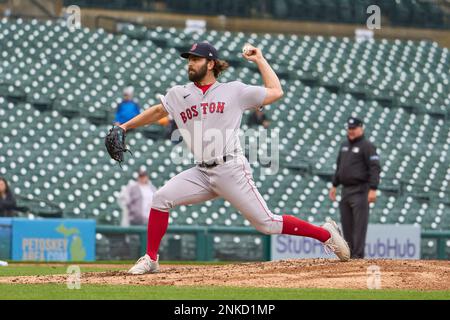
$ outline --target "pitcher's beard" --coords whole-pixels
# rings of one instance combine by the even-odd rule
[[[200,71],[196,72],[195,71],[192,73],[188,71],[188,76],[190,81],[194,82],[198,82],[202,80],[206,75],[207,71],[207,63],[206,63],[198,70]]]

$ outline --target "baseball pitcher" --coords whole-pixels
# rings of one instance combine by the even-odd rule
[[[256,229],[265,234],[285,234],[310,237],[321,241],[327,250],[333,252],[343,261],[347,261],[350,255],[348,246],[334,221],[328,220],[322,227],[316,226],[290,215],[279,215],[273,214],[256,188],[248,161],[243,154],[239,141],[238,132],[244,111],[273,103],[284,95],[279,79],[263,56],[261,50],[248,44],[244,47],[242,55],[246,60],[256,63],[265,86],[251,86],[238,81],[223,83],[217,80],[219,76],[229,65],[220,59],[217,50],[209,43],[195,43],[189,51],[181,54],[182,58],[187,59],[187,70],[190,83],[173,87],[161,99],[161,103],[152,107],[120,126],[123,135],[127,130],[154,123],[170,114],[175,121],[185,142],[194,155],[196,165],[172,178],[154,194],[153,202],[149,217],[148,228],[147,254],[139,259],[128,272],[132,274],[154,273],[159,271],[158,252],[160,242],[168,227],[169,212],[173,207],[200,203],[220,196],[230,202]]]

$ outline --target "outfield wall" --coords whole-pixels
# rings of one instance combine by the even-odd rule
[[[0,218],[0,260],[33,261],[81,261],[134,259],[144,254],[146,249],[147,231],[146,226],[123,227],[107,225],[96,225],[94,220],[70,219],[41,219],[31,220],[19,218]],[[323,250],[323,246],[317,241],[307,238],[281,235],[267,236],[250,227],[219,227],[175,226],[171,225],[163,240],[160,253],[162,260],[232,261],[258,261],[297,258],[309,258],[328,257]],[[366,258],[373,259],[379,258],[396,259],[450,259],[450,231],[421,231],[419,227],[408,225],[376,225],[369,225],[366,249]],[[435,242],[435,252],[432,256],[422,250],[424,242]],[[216,241],[220,236],[222,243]]]

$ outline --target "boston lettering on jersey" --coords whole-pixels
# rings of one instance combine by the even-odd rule
[[[183,112],[180,112],[180,115],[184,123],[196,117],[201,113],[203,114],[212,113],[223,113],[224,111],[225,106],[225,102],[213,102],[209,103],[201,103],[199,106],[197,105],[192,106],[188,108]]]

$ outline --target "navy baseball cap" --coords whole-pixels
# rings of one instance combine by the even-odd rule
[[[215,60],[219,59],[217,50],[210,44],[206,42],[202,42],[200,43],[194,43],[189,51],[181,54],[181,57],[186,59],[191,55],[193,55],[206,58],[211,60]]]
[[[363,125],[363,123],[361,119],[354,117],[349,117],[347,121],[347,128],[351,128],[362,127]]]

